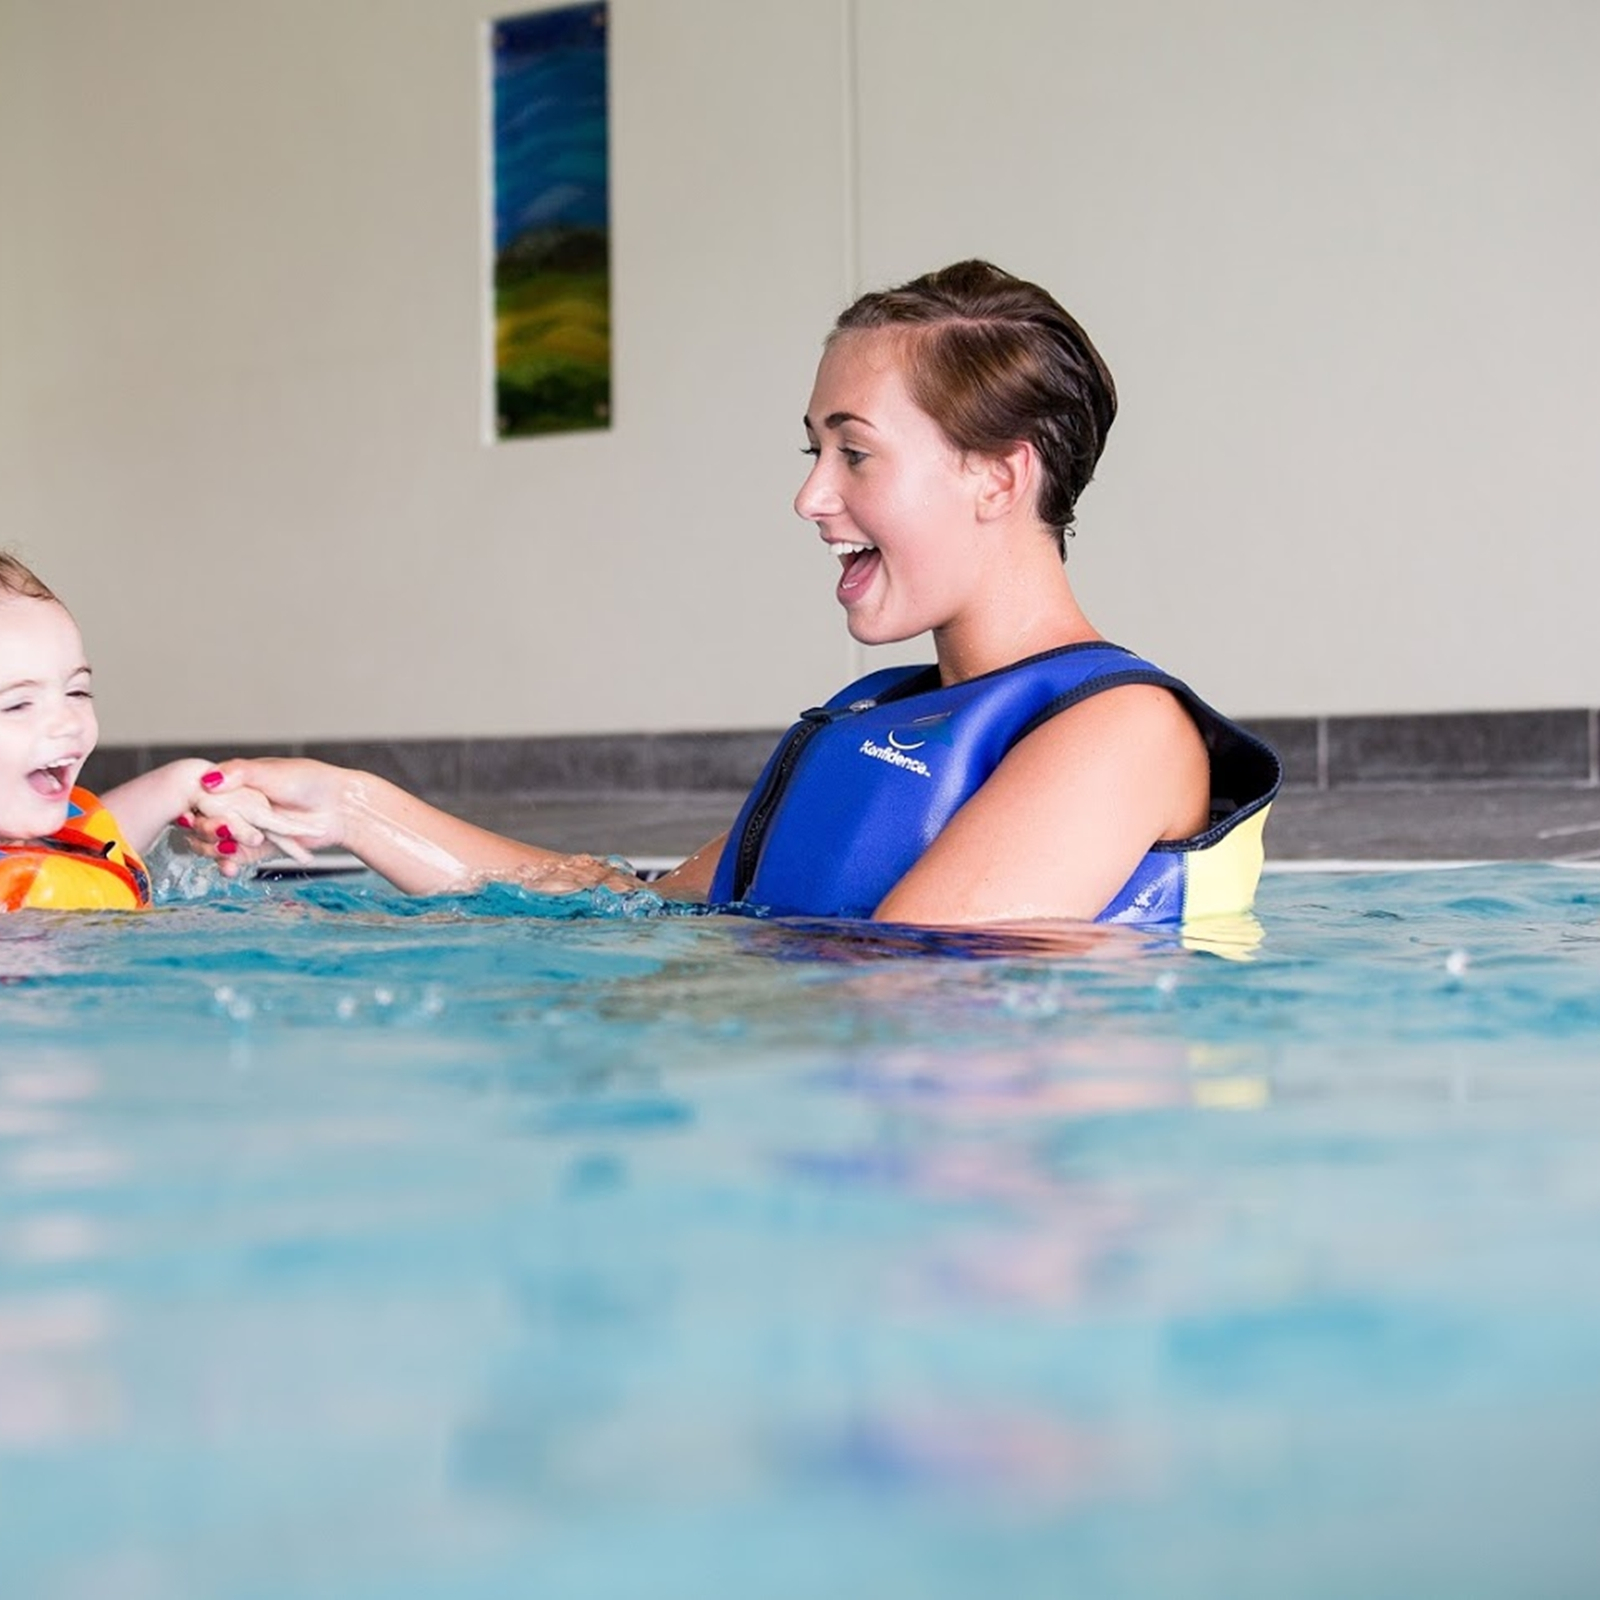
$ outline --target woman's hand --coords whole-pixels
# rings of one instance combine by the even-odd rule
[[[315,762],[285,758],[264,758],[252,761],[235,760],[218,766],[207,763],[180,823],[189,830],[190,848],[217,860],[225,876],[236,876],[241,867],[276,853],[302,863],[310,862],[313,850],[339,844],[337,817],[343,770]]]
[[[193,807],[198,831],[253,848],[266,840],[297,860],[307,860],[312,850],[343,845],[343,805],[348,774],[341,768],[301,758],[258,758],[227,761],[199,778],[203,793]],[[205,829],[200,818],[212,819],[213,827]]]
[[[223,859],[225,870],[243,853],[245,860],[252,861],[275,851],[303,864],[314,858],[302,839],[318,837],[316,830],[288,815],[276,810],[259,790],[242,786],[217,797],[208,793],[192,801],[185,825],[194,830],[192,836]]]

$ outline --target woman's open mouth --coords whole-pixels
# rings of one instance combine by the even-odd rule
[[[839,557],[844,569],[835,593],[842,604],[848,604],[860,595],[867,587],[881,564],[881,556],[877,548],[869,544],[840,544],[831,547],[834,554]]]

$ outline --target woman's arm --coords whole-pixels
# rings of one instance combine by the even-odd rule
[[[230,791],[243,785],[261,792],[277,814],[292,824],[294,837],[304,846],[344,848],[406,892],[426,894],[467,891],[494,880],[513,881],[552,895],[602,887],[624,892],[641,887],[637,877],[593,856],[555,852],[498,835],[430,805],[396,785],[367,773],[299,758],[264,758],[223,763],[224,781],[209,792],[225,804]],[[703,898],[720,852],[710,845],[652,887],[676,899]]]
[[[1051,719],[1016,745],[978,792],[971,797],[876,910],[876,919],[938,926],[1034,919],[1091,919],[1106,907],[1156,840],[1187,838],[1207,826],[1210,800],[1209,759],[1199,732],[1176,698],[1159,686],[1127,685],[1105,691]]]
[[[667,899],[697,903],[708,901],[711,885],[728,837],[726,832],[696,851],[678,866],[654,881],[649,887]]]

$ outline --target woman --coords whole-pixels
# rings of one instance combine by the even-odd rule
[[[812,466],[794,504],[841,560],[837,597],[856,640],[881,644],[932,632],[936,666],[874,673],[806,716],[784,738],[730,834],[706,846],[653,886],[667,898],[761,903],[779,912],[949,925],[1045,918],[1166,921],[1249,908],[1261,866],[1261,827],[1280,778],[1276,756],[1155,667],[1104,641],[1080,608],[1062,562],[1077,499],[1096,466],[1117,406],[1111,376],[1081,328],[1043,289],[975,260],[860,299],[841,316],[826,344],[805,421]],[[213,791],[249,784],[266,794],[303,843],[343,847],[410,892],[454,892],[491,879],[512,879],[549,892],[638,886],[610,863],[544,851],[473,827],[372,776],[296,759],[230,762]]]

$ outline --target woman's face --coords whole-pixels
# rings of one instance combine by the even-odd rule
[[[951,445],[937,424],[911,398],[900,370],[901,337],[886,330],[849,332],[832,340],[819,367],[805,423],[813,465],[794,502],[798,514],[815,525],[843,568],[836,592],[853,637],[864,643],[889,643],[953,624],[972,597],[979,579],[983,542],[978,537],[976,510],[983,469]]]

